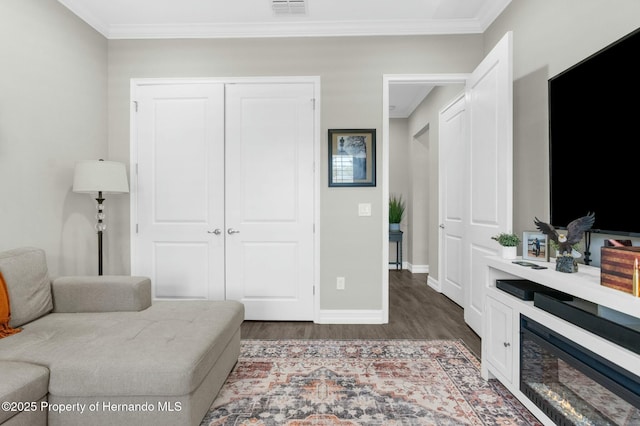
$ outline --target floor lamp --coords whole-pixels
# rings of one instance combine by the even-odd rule
[[[101,160],[92,160],[82,161],[76,164],[74,174],[73,191],[79,193],[97,194],[96,198],[97,204],[97,212],[96,216],[97,222],[95,226],[98,237],[98,271],[99,275],[103,275],[103,258],[102,241],[103,233],[106,229],[104,207],[104,194],[115,194],[128,193],[129,189],[125,166],[123,163]]]

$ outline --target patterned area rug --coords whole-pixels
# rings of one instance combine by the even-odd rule
[[[480,363],[461,341],[443,340],[282,340],[278,341],[242,340],[240,359],[200,426],[229,425],[446,425],[539,425],[536,419],[497,380],[484,381],[480,375]]]

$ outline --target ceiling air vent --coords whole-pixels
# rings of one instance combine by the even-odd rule
[[[306,14],[306,4],[305,0],[271,0],[273,12],[277,15],[301,15]]]

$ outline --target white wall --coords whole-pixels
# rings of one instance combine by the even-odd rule
[[[106,103],[107,73],[107,44],[104,38],[54,0],[0,0],[0,251],[28,245],[45,248],[50,274],[97,274],[97,238],[94,230],[95,202],[88,196],[71,192],[74,165],[78,160],[104,158],[107,153],[107,116]]]
[[[129,79],[145,77],[203,77],[297,75],[320,75],[322,79],[322,129],[364,127],[376,128],[381,139],[382,74],[469,72],[508,30],[514,30],[514,53],[515,231],[531,229],[533,216],[548,217],[548,181],[537,178],[540,170],[548,167],[546,79],[640,26],[640,3],[636,0],[616,0],[615,5],[601,0],[554,0],[514,1],[483,36],[376,37],[272,39],[107,41],[54,0],[1,0],[0,9],[0,250],[32,244],[47,249],[52,273],[92,273],[95,269],[94,205],[90,199],[70,192],[73,166],[77,160],[102,157],[129,162]],[[321,263],[322,308],[327,309],[379,309],[382,283],[380,268],[370,267],[381,262],[381,174],[376,188],[347,189],[326,187],[326,144],[323,144],[321,207],[322,232]],[[126,195],[107,200],[106,272],[125,273],[129,272],[129,203]],[[357,203],[371,201],[375,215],[365,220],[357,217]],[[429,237],[430,274],[434,272],[437,241]],[[429,206],[429,236],[436,225],[437,204]],[[338,275],[347,277],[347,291],[335,292],[335,279]],[[430,168],[430,186],[437,184],[437,168]]]
[[[321,309],[373,310],[382,308],[382,249],[382,208],[382,158],[382,100],[382,74],[419,73],[456,73],[470,71],[481,59],[482,37],[478,35],[459,36],[309,38],[206,40],[109,40],[109,152],[113,159],[129,162],[129,90],[131,78],[158,77],[223,77],[317,75],[321,78],[321,112],[322,156],[319,168],[321,172],[321,247],[320,252],[321,274]],[[327,188],[327,130],[331,128],[377,128],[377,186],[373,188]],[[129,262],[124,255],[129,239],[128,231],[118,225],[118,242],[122,242],[123,257],[113,268],[126,271],[130,270]],[[358,203],[372,203],[372,217],[358,217]],[[346,277],[346,290],[336,291],[336,276]],[[129,222],[126,209],[121,212],[124,224]]]
[[[414,175],[413,180],[413,190],[414,195],[424,207],[420,210],[420,214],[414,217],[414,233],[415,246],[414,250],[416,263],[425,262],[428,266],[430,279],[434,280],[438,279],[439,208],[438,202],[439,174],[440,167],[447,167],[439,164],[439,151],[438,147],[439,135],[439,111],[465,89],[462,84],[453,84],[434,88],[429,95],[416,109],[408,119],[408,130],[411,141],[411,156],[413,160]],[[417,137],[423,130],[428,125],[427,132]]]
[[[412,271],[422,271],[428,269],[429,265],[428,250],[430,238],[429,229],[429,206],[437,201],[437,191],[433,192],[431,186],[431,170],[434,166],[431,162],[432,153],[437,151],[432,149],[433,144],[437,144],[437,128],[434,136],[429,124],[418,130],[419,134],[414,132],[410,136],[410,142],[411,197],[411,216],[410,225],[412,230],[409,240],[411,257]]]
[[[519,232],[536,229],[533,223],[534,216],[544,220],[549,220],[548,141],[548,111],[547,80],[553,76],[594,53],[623,36],[640,27],[640,3],[636,0],[618,0],[611,2],[596,0],[538,0],[534,1],[513,1],[485,34],[485,51],[489,51],[507,30],[513,30],[514,54],[514,231]],[[591,250],[597,261],[603,236],[594,235]],[[606,90],[606,82],[595,82],[584,90]],[[624,75],[619,78],[629,78],[629,84],[634,84],[635,75]],[[604,165],[593,165],[594,171]]]
[[[411,219],[411,187],[412,183],[411,179],[410,156],[410,140],[408,134],[408,120],[400,118],[389,119],[389,137],[390,141],[389,145],[389,195],[402,196],[406,206],[405,215],[401,224],[401,229],[403,232],[403,241],[402,245],[403,257],[403,263],[411,262],[412,255],[409,249],[409,241],[411,230],[409,226]],[[396,243],[389,243],[389,261],[393,263],[396,259]]]

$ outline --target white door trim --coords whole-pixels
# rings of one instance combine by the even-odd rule
[[[383,202],[381,203],[382,209],[382,229],[381,235],[383,252],[382,255],[382,317],[384,322],[388,324],[389,318],[389,282],[388,263],[389,259],[388,244],[388,211],[389,189],[389,90],[390,84],[423,82],[438,85],[465,84],[469,75],[466,73],[453,73],[449,74],[387,74],[383,75],[383,109],[382,113],[383,117],[382,152],[383,159],[382,164],[382,194]],[[433,285],[433,280],[430,285]]]
[[[320,119],[321,101],[321,81],[320,76],[280,76],[278,77],[223,77],[201,78],[134,78],[130,80],[130,201],[130,230],[131,268],[132,274],[135,274],[137,262],[137,227],[138,207],[137,203],[138,191],[137,166],[138,162],[138,146],[137,142],[136,113],[138,94],[138,88],[147,85],[180,84],[220,83],[225,84],[241,83],[246,84],[313,83],[315,100],[314,117],[314,206],[313,211],[314,219],[314,241],[313,245],[314,251],[314,322],[319,322],[320,318],[320,193],[321,186],[320,177],[321,141],[321,123]]]

